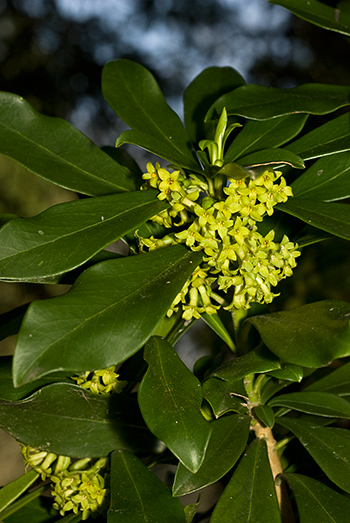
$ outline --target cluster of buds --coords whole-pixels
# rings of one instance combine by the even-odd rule
[[[71,458],[66,456],[59,456],[27,446],[22,445],[22,454],[27,467],[31,466],[34,470],[40,474],[43,480],[50,479],[52,489],[51,493],[54,499],[53,507],[63,516],[68,512],[73,511],[74,514],[80,514],[82,520],[86,520],[90,515],[95,517],[104,512],[108,509],[109,498],[106,483],[108,476],[106,469],[108,465],[108,458],[100,458],[96,460],[89,458],[82,459],[72,462]],[[102,476],[100,471],[104,471]]]
[[[93,371],[87,371],[77,376],[72,376],[72,379],[76,381],[78,385],[96,394],[100,394],[107,395],[113,393],[120,393],[127,383],[127,381],[118,380],[119,376],[115,371],[115,366],[112,366],[105,369]]]
[[[270,303],[276,295],[271,290],[279,281],[292,274],[292,270],[296,265],[295,258],[300,255],[296,245],[285,236],[280,243],[274,241],[275,234],[272,229],[265,237],[259,232],[257,224],[263,220],[264,216],[273,214],[275,205],[285,202],[293,193],[280,172],[267,168],[260,177],[253,179],[247,174],[241,178],[217,176],[220,181],[191,174],[187,177],[183,170],[170,171],[159,166],[147,163],[147,172],[143,176],[145,182],[141,189],[146,190],[152,188],[159,189],[158,199],[169,201],[170,208],[154,216],[151,220],[173,230],[162,238],[144,238],[137,235],[140,251],[153,250],[177,243],[183,243],[192,250],[203,252],[203,261],[176,297],[168,313],[169,317],[181,303],[184,319],[199,318],[203,312],[214,314],[221,306],[230,311],[249,308],[251,302]],[[219,290],[227,294],[229,290],[234,292],[229,299],[223,297]]]

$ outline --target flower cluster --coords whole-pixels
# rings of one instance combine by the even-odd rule
[[[162,238],[143,238],[137,234],[140,251],[153,250],[177,243],[183,243],[193,251],[203,251],[203,261],[191,276],[175,299],[167,315],[176,312],[181,303],[184,319],[199,318],[203,312],[214,314],[221,306],[230,311],[249,308],[251,302],[270,303],[276,295],[270,290],[282,279],[292,274],[292,270],[296,265],[295,258],[300,255],[296,245],[285,236],[280,243],[274,241],[275,233],[272,229],[264,236],[259,231],[259,224],[266,215],[272,216],[275,205],[285,202],[293,193],[280,172],[268,169],[259,177],[252,179],[248,174],[240,180],[229,176],[225,178],[220,174],[212,179],[191,174],[187,177],[183,170],[170,171],[158,165],[147,164],[147,172],[143,176],[145,182],[141,189],[146,190],[152,188],[159,189],[158,199],[169,201],[170,207],[153,217],[153,221],[170,229],[170,233]],[[225,298],[220,291],[225,293]]]
[[[27,467],[31,466],[34,470],[40,474],[43,480],[49,478],[52,482],[51,486],[53,490],[51,493],[54,498],[53,507],[60,512],[63,517],[66,512],[72,511],[76,514],[80,514],[82,520],[85,520],[91,515],[95,517],[108,509],[108,494],[109,490],[106,487],[106,481],[108,477],[106,470],[108,463],[108,458],[100,458],[96,460],[89,458],[82,459],[72,462],[71,458],[66,456],[59,456],[27,446],[22,445],[22,454]],[[102,476],[100,471],[105,471]]]
[[[103,394],[120,393],[127,383],[127,381],[123,381],[118,379],[120,375],[115,372],[115,366],[112,366],[105,369],[93,371],[87,371],[82,374],[78,376],[72,376],[72,379],[76,381],[78,385],[86,389],[88,389],[92,392],[98,394]]]

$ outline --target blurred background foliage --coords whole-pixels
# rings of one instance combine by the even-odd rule
[[[116,137],[126,128],[102,98],[100,83],[102,67],[107,61],[117,58],[130,58],[148,67],[156,77],[165,96],[172,107],[181,115],[183,91],[190,81],[205,68],[214,65],[235,67],[248,82],[274,87],[292,87],[309,82],[350,85],[349,41],[337,33],[329,32],[296,18],[283,8],[268,4],[266,0],[142,0],[11,0],[0,0],[0,90],[20,94],[43,114],[67,119],[99,145],[114,145]],[[272,303],[271,309],[291,308],[310,302],[328,298],[350,301],[349,250],[348,242],[332,239],[306,248],[293,277],[281,283],[278,289],[282,296]],[[7,158],[0,156],[0,212],[28,216],[35,215],[51,205],[78,197],[36,177]],[[0,314],[21,304],[66,292],[66,287],[0,283]],[[189,344],[195,345],[196,356],[211,353],[212,332],[197,328],[193,339],[182,345],[181,352],[185,353]],[[12,354],[15,339],[7,339],[0,343],[0,354]],[[146,162],[144,152],[132,149],[143,170]],[[2,485],[14,476],[0,478]],[[337,2],[323,1],[334,7]],[[311,118],[307,128],[314,124]]]

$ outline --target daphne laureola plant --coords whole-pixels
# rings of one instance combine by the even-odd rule
[[[20,442],[27,473],[0,490],[0,519],[10,523],[54,521],[73,522],[95,518],[99,521],[115,522],[184,523],[207,521],[214,523],[347,522],[350,511],[350,438],[343,420],[350,419],[350,363],[345,358],[350,356],[350,303],[334,300],[309,303],[288,311],[268,312],[281,280],[291,276],[304,247],[331,237],[350,238],[350,207],[337,201],[349,197],[350,131],[348,111],[319,125],[316,117],[350,105],[349,87],[310,84],[289,89],[275,89],[246,84],[240,74],[230,67],[209,67],[193,80],[184,93],[184,123],[168,106],[151,72],[130,60],[114,60],[103,68],[102,88],[105,99],[130,129],[118,136],[116,147],[98,148],[67,122],[38,114],[27,102],[14,94],[0,93],[0,151],[37,175],[85,197],[52,207],[32,218],[1,215],[0,277],[2,281],[72,285],[66,294],[25,305],[0,316],[0,338],[18,334],[14,357],[1,357],[0,425]],[[214,355],[198,359],[191,372],[173,349],[180,338],[201,317],[222,343]],[[120,146],[128,142],[158,156],[159,162],[149,162],[142,170]],[[213,503],[200,507],[207,491],[188,502],[185,497],[219,481],[226,487]],[[302,17],[317,22],[321,3],[313,1],[306,7],[280,1]],[[153,471],[155,465],[177,467],[172,484],[164,484]],[[118,238],[129,246],[126,257],[104,249]],[[315,115],[313,131],[302,130],[309,115]]]

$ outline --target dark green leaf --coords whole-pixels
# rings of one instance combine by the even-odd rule
[[[23,493],[38,479],[40,475],[33,470],[30,471],[3,487],[1,488],[0,493],[0,514]]]
[[[25,313],[29,305],[30,304],[24,304],[8,312],[4,313],[0,315],[0,340],[2,340],[9,336],[19,333],[20,326],[23,319]]]
[[[124,59],[107,62],[102,73],[102,91],[105,98],[114,111],[133,130],[124,132],[124,137],[129,136],[127,140],[123,138],[120,143],[125,142],[134,143],[179,165],[188,168],[198,170],[199,166],[194,158],[187,134],[178,115],[168,106],[153,75],[145,68],[139,64]]]
[[[290,430],[300,441],[327,476],[338,486],[347,492],[350,492],[350,439],[347,438],[327,428],[308,422],[297,419],[282,417],[276,419],[276,423]]]
[[[304,125],[308,115],[304,114],[293,114],[265,121],[254,121],[250,120],[246,122],[244,127],[239,132],[225,154],[225,163],[232,162],[245,155],[264,149],[275,147],[279,147],[296,136],[300,132]]]
[[[350,113],[346,113],[315,129],[286,147],[290,151],[299,156],[304,160],[312,159],[350,150],[350,123],[349,119]]]
[[[13,507],[16,508],[16,512],[7,517],[5,523],[58,523],[58,521],[62,523],[63,519],[59,515],[58,511],[52,508],[52,498],[41,496],[40,498],[36,497],[26,504],[21,506],[21,508]],[[25,499],[17,501],[18,505],[23,503],[36,492],[26,495]]]
[[[99,251],[128,232],[136,228],[155,214],[168,206],[157,199],[156,191],[137,191],[99,197],[92,199],[85,199],[56,205],[32,218],[14,220],[7,223],[0,231],[0,241],[2,245],[0,257],[0,274],[2,280],[13,281],[23,281],[50,277],[73,269],[90,259]]]
[[[280,477],[287,482],[292,491],[295,498],[300,519],[300,523],[345,523],[350,513],[350,499],[336,492],[322,483],[306,476],[298,474],[284,474]]]
[[[276,206],[276,209],[280,210],[298,218],[311,225],[339,237],[350,240],[350,206],[346,204],[336,203],[321,202],[314,200],[310,200],[299,198],[290,198],[287,202]]]
[[[350,331],[349,327],[350,311],[350,303],[334,300],[326,300],[306,305],[290,310],[247,318],[246,323],[254,325],[258,330],[264,342],[272,352],[284,361],[297,365],[314,368],[327,365],[337,358],[350,355]]]
[[[261,405],[254,407],[253,411],[255,417],[256,416],[263,425],[272,429],[274,425],[275,421],[275,417],[274,412],[270,406],[266,405]]]
[[[106,455],[114,449],[127,449],[133,451],[149,451],[153,443],[153,438],[144,423],[138,407],[137,401],[122,394],[115,394],[110,396],[96,395],[78,386],[59,383],[44,387],[23,401],[15,402],[0,400],[0,423],[2,428],[24,444],[57,454],[82,458],[87,457],[98,457]]]
[[[6,223],[10,220],[13,219],[19,218],[19,216],[15,214],[7,213],[4,213],[0,214],[0,228]]]
[[[214,371],[212,375],[232,383],[239,380],[249,374],[254,373],[263,373],[278,369],[281,367],[280,360],[264,347],[255,349],[254,350],[223,365]]]
[[[68,372],[101,369],[123,361],[137,351],[145,343],[169,308],[174,298],[201,259],[200,254],[187,251],[184,246],[172,246],[145,254],[102,262],[88,269],[79,276],[71,290],[65,295],[43,301],[36,301],[30,305],[20,331],[14,357],[14,384],[18,386],[41,377],[49,373],[61,370]]]
[[[167,486],[140,461],[137,457],[126,451],[117,451],[112,453],[111,468],[111,505],[107,517],[107,523],[186,523],[184,511],[180,501],[176,498],[172,498],[171,493]]]
[[[265,404],[271,397],[282,389],[286,387],[292,383],[285,380],[279,380],[271,378],[263,385],[260,395],[260,400],[262,404]]]
[[[210,523],[227,523],[235,521],[242,523],[264,522],[273,523],[281,523],[281,518],[272,473],[270,468],[265,440],[261,439],[255,439],[250,445],[238,465],[233,475],[224,492],[220,498],[214,510]]]
[[[207,111],[214,102],[222,95],[246,83],[237,71],[230,67],[211,67],[206,69],[197,76],[186,89],[184,95],[184,115],[185,123],[189,136],[193,143],[197,143],[202,139],[207,138],[205,130],[204,118]]]
[[[345,35],[350,36],[350,14],[342,9],[334,8],[316,0],[269,0],[271,4],[276,4],[286,8],[295,15],[322,28],[338,32]]]
[[[281,406],[314,415],[336,418],[341,418],[350,419],[350,405],[346,400],[339,397],[337,395],[326,392],[312,391],[298,392],[276,396],[269,402],[270,407]]]
[[[12,158],[35,174],[65,188],[84,194],[93,195],[102,195],[133,190],[135,186],[129,170],[114,161],[79,131],[66,121],[56,118],[45,116],[38,113],[21,97],[12,94],[1,92],[0,97],[0,153]]]
[[[242,380],[233,383],[213,377],[206,380],[203,384],[203,395],[210,405],[216,417],[218,417],[229,411],[237,412],[242,414],[247,411],[246,400],[247,402],[246,392]]]
[[[305,166],[303,160],[298,156],[285,149],[272,148],[259,151],[255,152],[243,157],[238,160],[238,163],[244,166],[250,166],[250,167],[275,165],[279,166],[286,165],[299,169],[303,169]]]
[[[143,417],[150,430],[161,440],[165,442],[168,447],[184,466],[194,473],[198,470],[203,461],[211,432],[211,425],[205,420],[200,411],[202,400],[202,392],[199,380],[190,372],[169,343],[158,337],[152,337],[146,346],[144,356],[149,366],[147,371],[140,385],[138,393],[138,400]]]
[[[201,496],[199,495],[198,501],[195,503],[187,505],[184,508],[185,515],[186,519],[186,523],[192,523],[194,517],[196,513],[200,503],[200,498]]]
[[[325,157],[318,160],[306,171],[291,184],[294,196],[313,199],[323,201],[331,201],[344,199],[350,197],[350,153],[349,151]]]
[[[274,371],[270,371],[268,374],[276,378],[281,380],[285,380],[293,382],[300,382],[303,378],[303,369],[297,365],[289,364],[282,364],[281,369],[279,369]]]
[[[305,225],[303,229],[294,237],[293,236],[293,241],[297,243],[300,248],[322,241],[326,240],[334,236],[331,234],[321,230],[308,225]]]
[[[205,312],[201,314],[201,317],[206,324],[226,343],[233,352],[235,352],[235,346],[228,332],[220,318],[219,314],[214,314],[210,315]]]
[[[139,188],[143,181],[142,176],[143,173],[139,166],[132,156],[123,148],[118,148],[110,146],[103,146],[101,149],[116,162],[128,169],[130,172],[135,184],[135,188]]]
[[[180,463],[177,469],[173,489],[173,496],[181,496],[198,490],[214,483],[223,477],[234,465],[241,455],[245,448],[248,438],[251,418],[247,416],[239,416],[238,413],[216,420],[211,423],[213,431],[211,436],[203,463],[197,472],[193,474]]]
[[[284,89],[267,87],[255,85],[248,85],[240,87],[231,92],[220,97],[211,107],[206,116],[206,120],[216,118],[220,115],[223,108],[226,108],[228,115],[237,115],[256,120],[265,120],[285,115],[298,113],[325,114],[332,112],[339,108],[350,104],[350,87],[320,84],[306,84],[298,87]]]
[[[322,391],[327,392],[341,396],[350,396],[350,361],[332,372],[326,376],[316,381],[307,387],[305,390],[310,391]]]

